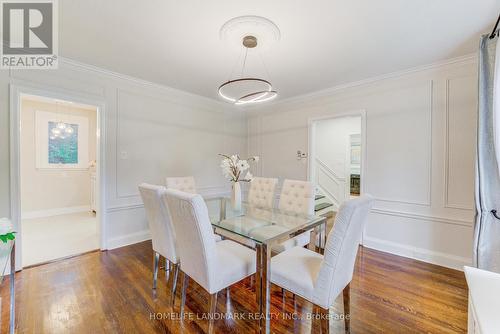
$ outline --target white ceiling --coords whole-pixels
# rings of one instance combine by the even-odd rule
[[[270,79],[283,99],[395,71],[435,62],[476,52],[480,34],[490,31],[500,11],[500,0],[313,0],[256,0],[248,1],[226,0],[151,0],[147,1],[127,0],[60,0],[60,55],[68,58],[157,83],[216,99],[218,85],[227,79],[239,55],[230,50],[219,38],[219,28],[228,20],[239,15],[260,15],[272,20],[281,29],[281,41],[262,55],[269,72]],[[260,58],[251,53],[247,61],[249,74],[265,75]]]

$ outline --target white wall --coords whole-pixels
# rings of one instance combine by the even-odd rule
[[[246,123],[240,111],[228,110],[228,105],[169,88],[126,77],[96,68],[62,59],[58,70],[36,70],[0,71],[0,191],[0,216],[10,216],[9,159],[9,84],[24,86],[77,96],[89,100],[103,101],[105,105],[106,161],[105,183],[106,191],[105,223],[108,249],[150,238],[141,199],[137,190],[137,184],[143,181],[163,184],[166,175],[195,175],[201,193],[220,193],[227,190],[229,185],[223,178],[219,169],[218,152],[247,154],[246,137]]]
[[[22,102],[21,117],[21,153],[20,157],[21,167],[21,205],[23,217],[32,217],[48,215],[61,209],[90,210],[90,170],[73,170],[69,169],[61,170],[56,169],[50,170],[36,169],[36,158],[35,111],[44,111],[66,115],[84,117],[88,119],[88,143],[79,143],[88,147],[89,161],[96,159],[96,110],[73,106],[37,101],[24,98]]]
[[[308,122],[310,118],[327,116],[355,110],[367,110],[367,131],[365,190],[376,198],[376,203],[367,225],[364,241],[366,246],[451,267],[458,268],[471,261],[473,214],[474,151],[477,104],[477,66],[475,57],[467,57],[442,64],[407,71],[276,103],[255,111],[248,121],[249,135],[249,153],[262,156],[258,174],[273,177],[307,179],[307,166],[296,160],[296,150],[308,151]]]

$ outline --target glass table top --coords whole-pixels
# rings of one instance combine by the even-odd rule
[[[212,226],[222,229],[259,243],[268,243],[294,233],[311,229],[325,222],[325,218],[321,216],[301,214],[274,209],[260,208],[252,206],[247,203],[242,203],[240,211],[233,209],[229,198],[213,198],[206,201]]]

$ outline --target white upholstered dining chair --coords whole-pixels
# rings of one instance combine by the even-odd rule
[[[279,201],[279,209],[283,211],[299,214],[314,215],[315,197],[314,185],[310,182],[306,181],[292,180],[286,179],[283,183]],[[278,245],[272,250],[276,252],[281,252],[296,246],[302,247],[310,243],[310,232],[305,232]]]
[[[250,183],[250,189],[249,189],[247,201],[250,206],[249,210],[260,211],[261,215],[265,215],[270,213],[265,209],[272,209],[274,205],[275,190],[278,182],[278,178],[272,178],[254,177]],[[234,240],[251,248],[255,248],[255,243],[244,238],[241,238],[234,234],[221,229],[217,229],[217,233],[227,238]],[[247,221],[246,228],[246,234],[255,227],[260,225],[258,222]],[[257,225],[252,224],[257,223]]]
[[[255,251],[230,240],[215,242],[206,204],[200,195],[187,193],[171,189],[167,189],[163,198],[168,207],[176,234],[177,242],[177,248],[181,263],[181,270],[184,275],[182,290],[181,315],[182,320],[186,296],[186,291],[189,277],[203,287],[210,295],[210,310],[209,333],[213,332],[213,315],[216,310],[217,292],[255,273],[256,269],[256,256]]]
[[[175,241],[175,233],[169,217],[168,211],[162,199],[162,195],[166,192],[166,187],[143,183],[139,185],[139,189],[144,205],[147,219],[152,239],[152,243],[154,254],[153,283],[153,289],[157,288],[157,279],[160,256],[165,257],[165,269],[167,276],[172,270],[174,275],[171,287],[172,301],[174,299],[179,268],[179,257],[176,250]]]
[[[322,321],[321,327],[323,333],[328,333],[329,325],[329,309],[342,290],[344,301],[345,329],[348,333],[350,329],[349,316],[350,283],[352,279],[357,254],[362,234],[373,200],[370,195],[364,195],[359,198],[344,202],[340,207],[333,228],[328,235],[324,256],[302,247],[295,247],[279,254],[271,259],[271,282],[305,299],[319,307]]]
[[[313,215],[315,202],[314,186],[310,182],[304,181],[290,180],[286,179],[283,184],[279,202],[279,209],[289,214],[296,214]],[[274,246],[271,250],[275,253],[279,253],[296,246],[300,246],[302,247],[310,243],[310,232],[305,232]],[[255,237],[264,238],[270,235],[274,235],[287,229],[283,227],[275,225],[270,225],[251,231],[251,234]]]
[[[197,192],[194,176],[188,176],[186,177],[167,177],[166,180],[166,187],[169,189],[176,189],[184,192],[196,194]]]
[[[184,192],[193,194],[197,194],[199,192],[197,192],[195,180],[193,176],[188,176],[184,177],[166,177],[166,185],[167,189],[175,189]],[[215,233],[214,237],[217,242],[222,240],[221,236]]]
[[[248,195],[248,203],[252,206],[263,208],[273,208],[274,204],[274,198],[276,186],[278,182],[278,178],[272,178],[254,177],[250,183],[250,187]]]

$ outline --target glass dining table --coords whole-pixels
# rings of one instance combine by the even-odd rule
[[[270,289],[271,257],[273,253],[273,248],[278,244],[303,233],[310,231],[310,242],[308,247],[313,250],[325,248],[326,217],[313,215],[300,214],[284,211],[278,209],[260,208],[243,202],[240,208],[234,210],[229,199],[219,197],[206,200],[211,222],[215,232],[227,238],[256,249],[256,297],[258,308],[261,332],[270,333]]]

